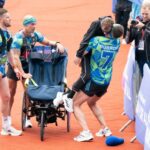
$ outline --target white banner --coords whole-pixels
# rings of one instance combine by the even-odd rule
[[[150,150],[150,123],[149,125],[146,129],[145,140],[144,146],[144,150]],[[149,120],[150,118],[150,112],[149,114]]]
[[[145,137],[146,131],[147,129],[148,135],[150,128],[150,114],[149,116],[150,110],[150,70],[147,64],[145,64],[144,67],[144,74],[141,84],[140,90],[139,92],[137,105],[136,110],[136,134],[137,138],[142,144],[147,143],[149,144],[149,141],[147,141],[147,137]],[[146,138],[146,143],[145,141]],[[148,150],[150,150],[149,148]]]
[[[124,97],[124,111],[127,116],[132,120],[134,119],[134,105],[133,98],[134,100],[133,89],[133,78],[135,70],[135,48],[132,46],[131,45],[129,52],[126,65],[125,66],[125,70],[124,68],[122,83],[123,83]]]

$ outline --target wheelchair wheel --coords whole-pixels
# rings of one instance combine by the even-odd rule
[[[66,111],[67,119],[67,132],[70,132],[70,119],[71,113],[70,113]]]
[[[40,129],[40,137],[42,142],[44,139],[44,134],[45,120],[45,114],[43,110],[41,113],[41,118],[40,122],[41,120],[40,125],[41,128]]]
[[[27,96],[25,91],[23,95],[22,106],[22,117],[21,115],[22,123],[22,129],[24,132],[25,128],[26,121],[27,113],[27,109],[26,98]]]

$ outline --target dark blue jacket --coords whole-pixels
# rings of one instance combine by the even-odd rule
[[[132,2],[128,0],[117,0],[116,7],[115,6],[116,11],[131,11],[132,7]]]
[[[5,3],[5,0],[0,0],[0,8],[4,8],[3,7]]]

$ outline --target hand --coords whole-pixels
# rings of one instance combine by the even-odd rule
[[[80,65],[81,63],[81,58],[77,57],[75,57],[74,62],[76,65]]]
[[[62,53],[64,53],[65,49],[62,44],[58,43],[57,42],[57,47],[59,52]]]
[[[136,28],[140,29],[145,26],[144,25],[143,23],[139,21],[139,23],[134,27],[138,27]]]
[[[22,76],[23,78],[27,79],[32,77],[33,76],[29,73],[23,73]]]
[[[22,79],[22,74],[18,68],[14,68],[14,73],[15,71],[16,76],[18,79]]]
[[[128,28],[129,30],[132,25],[131,22],[133,20],[129,19],[128,22],[127,26]]]

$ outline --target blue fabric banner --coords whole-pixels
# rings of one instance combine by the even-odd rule
[[[112,0],[112,12],[115,13],[116,12],[115,8],[117,1],[118,0]]]

